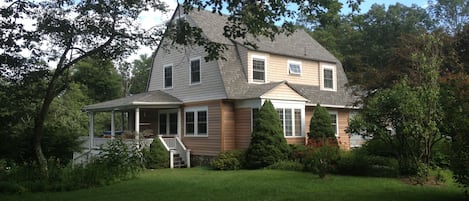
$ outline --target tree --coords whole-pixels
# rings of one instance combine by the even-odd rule
[[[72,67],[74,71],[72,75],[72,80],[75,82],[80,83],[83,88],[82,90],[86,93],[88,97],[92,98],[94,101],[92,102],[101,102],[118,98],[122,97],[122,93],[121,78],[118,73],[113,64],[110,60],[97,57],[94,55],[84,59]]]
[[[149,57],[145,54],[141,55],[140,55],[139,59],[134,60],[132,63],[132,75],[130,88],[129,92],[132,94],[136,94],[140,93],[145,92],[147,85],[147,83],[149,79],[152,60],[152,57]]]
[[[429,11],[432,15],[435,21],[438,22],[439,26],[444,29],[448,32],[453,34],[458,32],[462,30],[465,24],[469,23],[469,2],[464,0],[436,0],[436,3],[430,2],[432,3],[429,7]]]
[[[439,124],[439,128],[442,134],[445,136],[451,137],[451,148],[452,152],[450,155],[450,167],[454,174],[456,181],[468,189],[469,187],[469,107],[469,75],[462,73],[457,73],[459,74],[448,75],[440,79],[441,92],[440,101],[442,105],[443,117],[443,121]]]
[[[436,36],[430,35],[423,35],[420,39],[420,46],[415,46],[412,58],[415,70],[418,73],[411,82],[406,79],[402,80],[391,88],[379,91],[375,94],[367,101],[359,115],[353,119],[349,127],[351,133],[363,133],[372,137],[376,140],[380,140],[391,146],[395,152],[395,156],[398,158],[402,173],[415,173],[417,167],[420,163],[429,164],[433,147],[442,137],[437,126],[441,118],[439,100],[438,69],[441,63],[441,55],[439,54],[441,49],[440,42]],[[390,134],[389,129],[394,131]]]
[[[254,169],[266,167],[275,163],[276,162],[287,159],[289,152],[289,148],[283,135],[283,130],[277,113],[271,102],[267,100],[260,109],[256,118],[252,133],[251,142],[246,152],[247,162],[247,167]]]
[[[18,53],[23,49],[29,49],[31,53],[28,59],[17,59],[22,60],[43,61],[52,62],[51,66],[43,65],[47,62],[39,62],[31,63],[23,62],[16,65],[1,65],[3,72],[19,72],[15,75],[8,75],[22,80],[22,73],[34,72],[38,69],[50,72],[50,76],[45,79],[45,88],[41,92],[42,98],[35,111],[32,131],[34,151],[42,172],[44,176],[48,176],[47,160],[44,156],[41,144],[44,133],[44,125],[52,102],[60,93],[66,89],[70,68],[85,58],[94,55],[99,55],[106,58],[112,59],[123,56],[136,49],[139,44],[156,44],[158,38],[161,34],[161,30],[154,30],[147,32],[134,22],[140,13],[151,8],[165,10],[165,5],[158,1],[131,1],[124,0],[120,1],[10,1],[0,8],[1,19],[6,25],[2,31],[8,33],[7,37],[2,37],[2,48],[7,51],[1,55],[7,57],[11,55],[22,58]],[[30,32],[25,32],[23,26],[15,26],[20,19],[26,16],[35,22]],[[9,42],[14,40],[23,42]]]
[[[319,103],[315,108],[313,116],[310,121],[310,127],[308,137],[311,139],[321,140],[324,144],[326,143],[327,139],[335,139],[335,132],[331,125],[332,125],[330,115],[326,109],[322,107],[321,107]]]

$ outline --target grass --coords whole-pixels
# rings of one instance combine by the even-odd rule
[[[190,169],[169,169],[146,171],[135,179],[104,187],[67,192],[41,193],[27,193],[19,195],[0,195],[0,200],[4,201],[17,200],[43,200],[54,201],[63,200],[72,201],[85,200],[108,201],[181,200],[305,200],[319,201],[323,200],[334,201],[356,200],[399,201],[425,201],[448,200],[456,201],[465,199],[461,189],[451,182],[441,186],[417,186],[406,184],[397,179],[372,178],[341,176],[329,176],[323,180],[319,179],[317,175],[301,172],[271,170],[214,171],[198,168]]]

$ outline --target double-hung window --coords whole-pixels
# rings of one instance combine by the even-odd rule
[[[187,108],[185,111],[185,135],[188,136],[207,136],[208,134],[208,111],[207,107],[195,107],[193,108]]]
[[[164,67],[164,88],[172,88],[173,84],[173,74],[172,65],[167,65],[165,66]]]
[[[200,58],[190,59],[190,83],[193,84],[197,84],[201,82],[201,62]]]
[[[302,126],[301,119],[302,115],[301,113],[301,109],[293,108],[276,108],[284,133],[285,137],[298,137],[302,136],[302,131],[301,124]]]
[[[321,90],[337,91],[336,90],[336,75],[334,66],[328,65],[322,65],[321,68]]]
[[[252,78],[254,82],[265,82],[265,68],[266,62],[265,58],[259,57],[253,57],[252,60]]]

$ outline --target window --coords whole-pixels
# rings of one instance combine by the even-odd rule
[[[338,116],[337,112],[334,111],[330,111],[329,114],[330,114],[331,122],[332,129],[334,130],[336,138],[337,136],[338,138]]]
[[[172,76],[172,65],[169,65],[164,67],[164,88],[172,88],[173,83]]]
[[[253,81],[258,82],[265,82],[265,59],[263,58],[256,57],[252,59],[253,75],[252,73],[253,79]]]
[[[296,62],[290,61],[288,62],[288,66],[289,74],[292,75],[301,75],[301,62]]]
[[[287,137],[298,137],[302,136],[301,110],[301,109],[282,108],[278,108],[276,109],[280,119],[282,128],[283,128],[284,134]]]
[[[336,90],[336,83],[335,74],[335,70],[334,66],[326,65],[322,65],[321,68],[321,90],[325,90],[334,91]]]
[[[200,58],[196,58],[198,59],[191,59],[190,64],[190,80],[191,84],[196,84],[200,83],[200,64]]]
[[[197,107],[195,108],[187,108],[185,114],[185,135],[188,136],[207,136],[208,134],[208,116],[207,107]]]

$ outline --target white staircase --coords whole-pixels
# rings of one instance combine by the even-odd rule
[[[172,168],[176,167],[179,168],[185,167],[190,168],[190,149],[187,149],[182,142],[179,137],[176,136],[172,137],[164,137],[160,135],[158,138],[162,143],[165,147],[169,154],[170,159],[169,164],[170,162],[169,167]]]

